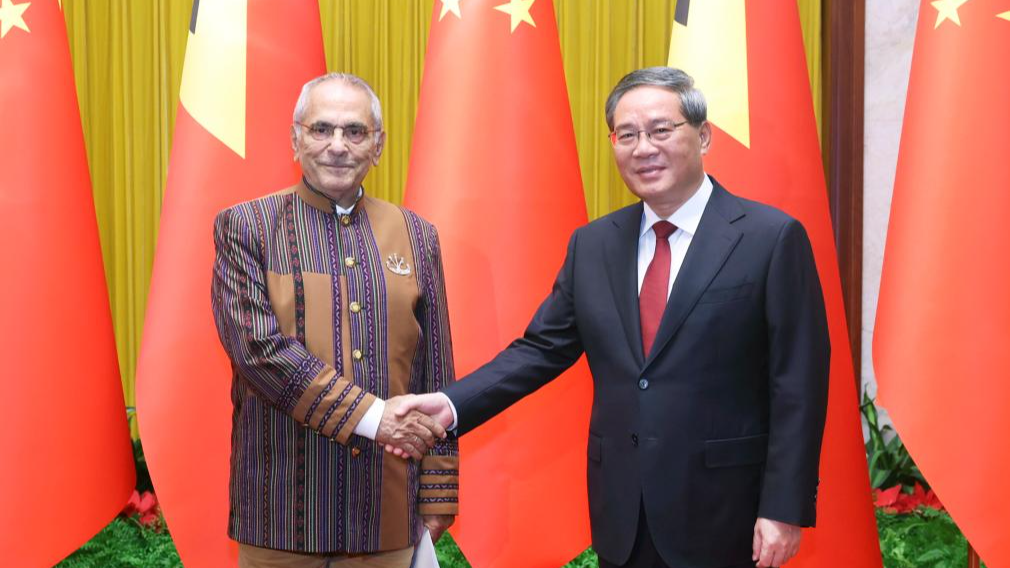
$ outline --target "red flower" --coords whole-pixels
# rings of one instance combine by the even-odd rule
[[[942,511],[946,510],[941,502],[932,490],[929,490],[926,495],[926,502],[923,504],[927,507],[933,508]]]
[[[944,507],[932,490],[927,491],[917,483],[910,494],[903,492],[901,486],[897,486],[884,490],[875,490],[875,505],[888,513],[910,513],[921,507],[925,507],[943,511]]]
[[[160,518],[160,514],[156,496],[151,491],[146,491],[141,495],[135,489],[121,512],[123,516],[130,518],[139,517],[138,522],[145,526],[150,526],[156,523]]]
[[[893,512],[893,509],[901,495],[901,486],[895,486],[886,490],[876,490],[875,505],[880,508],[884,508],[888,512]]]
[[[138,491],[135,489],[121,512],[122,515],[126,517],[131,517],[138,513],[140,505],[140,497]]]
[[[159,521],[159,514],[156,512],[150,512],[140,517],[139,521],[142,525],[150,527]]]

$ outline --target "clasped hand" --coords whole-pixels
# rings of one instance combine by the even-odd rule
[[[385,408],[376,435],[375,441],[385,446],[386,450],[400,457],[419,459],[439,440],[446,437],[445,427],[437,421],[426,414],[416,400],[417,395],[405,395],[391,398],[385,401]]]
[[[453,418],[445,396],[434,394],[406,395],[394,397],[386,400],[386,404],[376,437],[376,441],[385,446],[386,451],[403,458],[420,459],[439,440],[445,438],[447,426],[451,425]]]

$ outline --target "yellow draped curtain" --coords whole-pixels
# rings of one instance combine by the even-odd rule
[[[126,403],[133,405],[135,368],[140,342],[168,164],[192,0],[63,0],[78,91],[114,322]],[[555,8],[589,215],[592,219],[632,202],[612,163],[602,108],[610,88],[630,69],[666,63],[676,0],[555,0]],[[370,81],[383,103],[388,142],[383,161],[367,182],[370,193],[397,203],[402,197],[431,14],[438,0],[319,0],[328,69],[352,72]],[[820,118],[822,26],[822,0],[798,0],[815,110]]]

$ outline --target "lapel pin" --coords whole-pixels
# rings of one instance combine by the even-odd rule
[[[407,276],[411,274],[411,267],[406,261],[406,259],[395,253],[388,256],[386,261],[386,265],[389,270],[395,274],[402,276]]]

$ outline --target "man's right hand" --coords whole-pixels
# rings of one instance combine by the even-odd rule
[[[393,453],[401,457],[411,457],[418,460],[434,445],[436,441],[445,437],[445,429],[442,425],[423,413],[407,408],[401,408],[407,400],[414,397],[408,395],[389,398],[385,402],[385,408],[377,431],[375,440],[387,448],[398,448]]]
[[[431,417],[443,431],[453,423],[454,419],[453,413],[447,396],[440,393],[426,393],[428,394],[412,395],[402,398],[406,399],[393,412],[399,418],[405,418],[420,412],[427,417]],[[386,451],[405,458],[411,455],[409,448],[405,448],[393,443],[387,443],[385,447]]]

